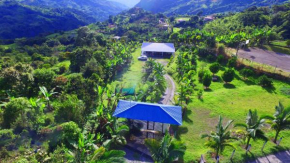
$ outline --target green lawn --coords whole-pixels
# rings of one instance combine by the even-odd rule
[[[118,83],[122,84],[125,87],[123,88],[128,88],[137,86],[142,81],[142,77],[143,73],[142,70],[145,63],[144,61],[139,61],[138,58],[141,54],[141,48],[139,48],[132,54],[133,56],[132,64],[127,68],[129,69],[125,69],[124,68],[123,73],[119,74],[121,75],[116,76],[116,80],[110,85],[114,86]]]
[[[190,17],[178,17],[174,20],[178,21],[180,19],[185,21],[189,21],[190,19]]]
[[[259,114],[259,115],[268,114],[272,115],[274,112],[274,108],[280,100],[285,106],[290,106],[290,98],[280,93],[280,88],[284,86],[290,87],[290,85],[286,83],[278,81],[274,81],[275,90],[267,90],[249,81],[242,80],[238,75],[230,85],[226,85],[222,82],[211,83],[210,89],[204,92],[202,101],[197,99],[196,93],[192,95],[187,114],[184,118],[183,124],[179,129],[178,138],[186,143],[187,149],[184,158],[185,162],[188,162],[198,160],[202,154],[206,156],[208,162],[215,162],[208,153],[211,149],[205,147],[204,144],[207,139],[201,139],[200,135],[204,133],[208,133],[215,130],[215,126],[219,115],[224,116],[224,123],[230,119],[236,122],[244,122],[249,109],[257,109]],[[290,147],[290,136],[290,131],[283,131],[280,136],[285,136],[281,144],[283,146],[278,148],[271,142],[268,142],[264,150],[267,154],[277,150],[284,149],[281,147]],[[251,143],[253,147],[248,157],[256,157],[263,156],[261,149],[264,141],[258,141],[256,142],[252,141]],[[237,142],[237,147],[233,162],[242,162],[246,159],[245,152],[241,146],[242,142]],[[221,158],[221,162],[230,162],[230,157],[232,153],[232,148],[227,148],[224,152]],[[207,63],[199,61],[198,66],[203,65],[210,66]],[[197,81],[196,80],[197,88],[203,88],[202,84]],[[272,131],[266,133],[270,137],[274,137],[274,132]],[[222,72],[220,72],[216,75],[221,76]],[[175,66],[175,63],[170,66]]]
[[[288,47],[287,46],[286,41],[274,41],[269,45],[264,45],[264,48],[268,49],[267,50],[276,52],[290,55],[290,48]]]
[[[271,44],[273,45],[280,46],[287,47],[286,41],[272,41]]]
[[[182,28],[174,27],[173,30],[174,33],[176,33],[180,31],[181,29]]]

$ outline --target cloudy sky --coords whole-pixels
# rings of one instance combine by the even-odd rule
[[[124,4],[128,6],[128,7],[132,7],[137,4],[140,0],[111,0],[114,1],[119,2]]]

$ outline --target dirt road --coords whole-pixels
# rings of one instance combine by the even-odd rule
[[[159,103],[162,104],[168,105],[172,104],[174,96],[175,90],[175,84],[173,79],[167,74],[165,75],[164,76],[167,82],[167,87],[165,92]]]
[[[290,55],[279,53],[258,48],[250,48],[246,50],[239,50],[238,57],[248,59],[257,62],[273,66],[273,67],[278,66],[276,67],[284,70],[288,72],[290,72]]]

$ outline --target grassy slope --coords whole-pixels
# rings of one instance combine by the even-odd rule
[[[261,87],[250,82],[244,81],[238,76],[232,83],[232,85],[226,86],[221,82],[212,83],[209,91],[204,92],[203,100],[198,100],[195,94],[192,96],[187,115],[184,119],[184,124],[180,127],[178,137],[187,144],[187,149],[184,158],[186,162],[193,160],[198,160],[202,154],[206,155],[208,162],[214,162],[214,160],[208,157],[210,155],[206,154],[210,149],[209,149],[204,146],[206,139],[201,139],[200,135],[204,133],[208,133],[215,130],[215,126],[219,115],[224,117],[224,122],[231,119],[237,122],[244,122],[249,109],[257,109],[259,114],[259,115],[268,114],[273,114],[275,105],[280,101],[286,106],[290,106],[290,99],[279,92],[280,88],[284,85],[290,86],[289,84],[278,81],[274,81],[274,83],[276,90],[266,90]],[[252,141],[252,152],[249,157],[254,157],[263,156],[261,149],[263,142],[259,141],[256,142]],[[245,158],[245,151],[237,144],[237,150],[234,158],[238,163]],[[286,142],[290,142],[290,131],[285,131],[280,134],[285,137],[282,143],[282,147],[290,147]],[[232,152],[232,149],[228,148],[224,151],[222,158],[222,162],[228,162]],[[264,150],[267,154],[272,152],[277,149],[272,142],[268,142]],[[266,134],[271,137],[275,136],[273,131]],[[202,84],[197,82],[197,88],[202,88]],[[207,64],[199,61],[198,66]],[[222,72],[218,72],[218,76],[221,76]],[[175,63],[170,66],[175,66]]]

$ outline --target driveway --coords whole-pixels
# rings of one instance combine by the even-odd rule
[[[239,50],[238,57],[248,59],[253,61],[273,66],[284,70],[288,72],[290,72],[290,55],[279,53],[262,49],[258,48],[250,48],[246,50]]]
[[[167,74],[165,74],[164,77],[166,79],[167,83],[167,87],[165,92],[159,103],[161,104],[168,105],[172,104],[173,98],[174,98],[175,88],[176,87],[173,79]]]

